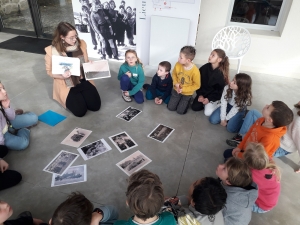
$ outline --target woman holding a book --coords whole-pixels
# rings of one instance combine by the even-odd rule
[[[89,62],[87,52],[87,46],[84,40],[80,40],[75,28],[70,24],[66,22],[60,22],[57,27],[54,33],[54,37],[51,45],[45,48],[46,53],[45,60],[47,74],[54,79],[53,90],[53,98],[61,104],[65,108],[69,109],[75,116],[80,117],[84,116],[88,110],[97,111],[101,108],[101,100],[98,92],[92,81],[86,81],[83,70],[82,63]],[[79,58],[80,60],[80,76],[73,76],[68,68],[65,69],[64,73],[60,74],[52,74],[52,56],[59,56]]]

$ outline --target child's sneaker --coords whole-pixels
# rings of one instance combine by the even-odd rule
[[[232,139],[227,139],[226,142],[229,146],[233,147],[237,147],[238,145],[242,140],[242,136],[240,134],[236,134]]]
[[[122,99],[123,97],[124,101],[129,102],[133,101],[132,100],[130,96],[126,96],[122,90]]]

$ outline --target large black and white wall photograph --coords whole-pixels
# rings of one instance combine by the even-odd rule
[[[74,18],[75,26],[79,36],[79,38],[85,40],[87,44],[89,57],[104,59],[121,60],[125,59],[124,55],[127,49],[136,49],[136,1],[134,0],[79,0],[72,0]]]

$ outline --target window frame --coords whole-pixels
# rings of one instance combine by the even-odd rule
[[[231,0],[229,6],[228,11],[227,22],[227,26],[239,26],[243,27],[247,29],[258,30],[273,31],[277,31],[277,32],[281,30],[281,25],[284,24],[288,14],[289,13],[288,6],[290,3],[290,1],[288,0],[283,0],[282,4],[278,17],[276,24],[276,26],[264,25],[257,24],[253,24],[238,22],[231,22],[231,17],[235,0]]]

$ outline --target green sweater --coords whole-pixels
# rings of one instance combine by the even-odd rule
[[[159,215],[159,219],[154,223],[151,225],[176,225],[176,222],[173,215],[169,212],[164,212],[160,214]],[[137,223],[135,223],[131,220],[133,219],[131,217],[128,221],[122,220],[117,221],[113,224],[116,225],[137,225]]]
[[[130,71],[132,75],[130,78],[130,80],[133,85],[134,86],[132,90],[129,91],[129,95],[131,96],[136,94],[142,87],[144,83],[145,79],[145,77],[143,69],[141,64],[137,64],[134,66],[129,66],[126,62],[122,64],[119,70],[118,76],[118,80],[120,80],[121,76],[127,72]]]

